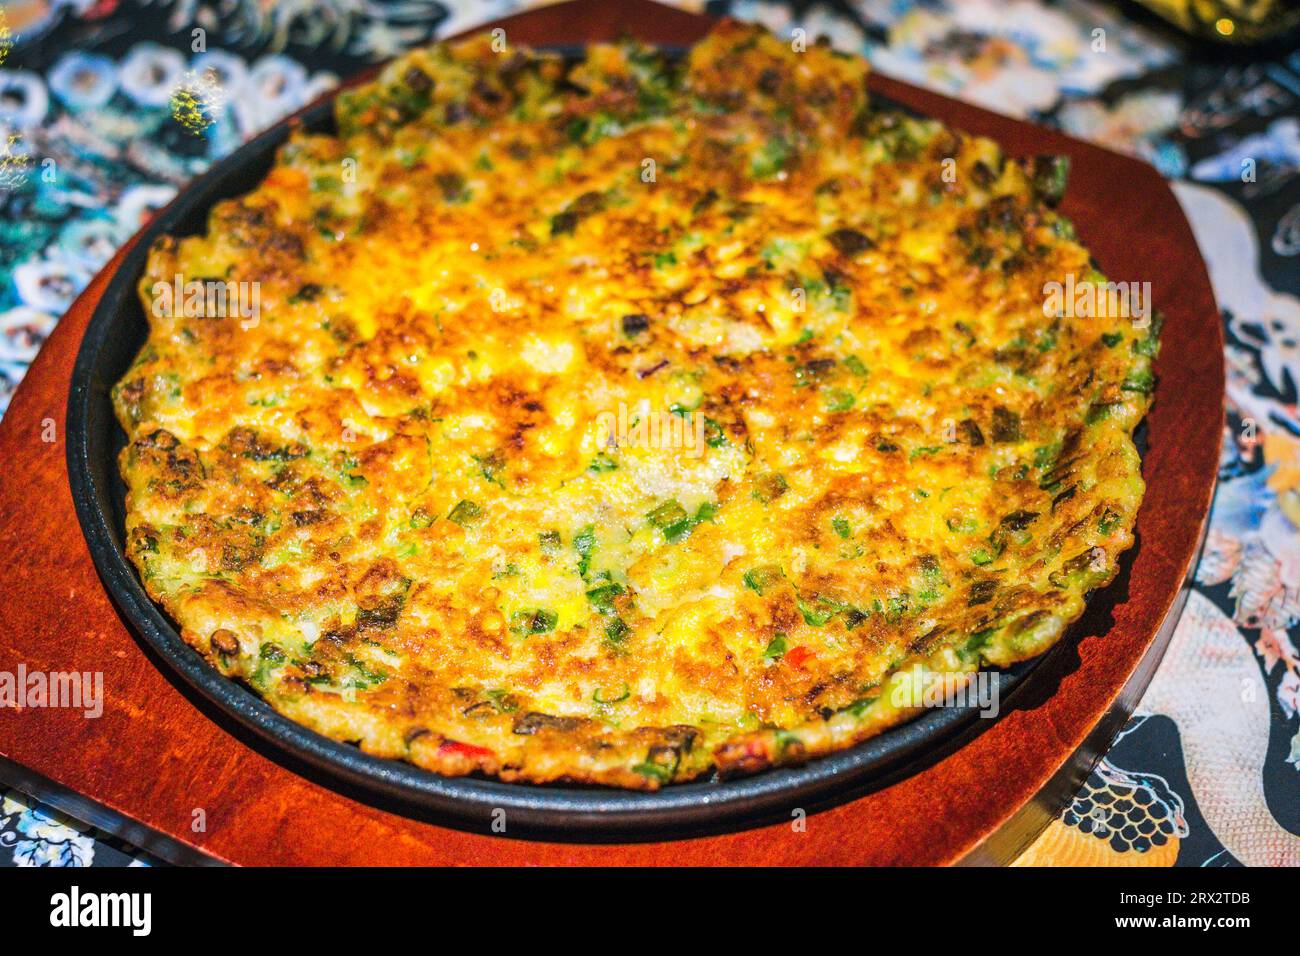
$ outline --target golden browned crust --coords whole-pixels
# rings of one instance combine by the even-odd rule
[[[151,593],[215,667],[250,684],[281,712],[331,737],[441,772],[651,788],[718,769],[740,773],[843,748],[911,715],[913,701],[898,692],[916,673],[964,675],[1038,655],[1081,613],[1086,592],[1112,579],[1144,490],[1131,434],[1149,404],[1154,334],[1119,311],[1097,318],[1045,313],[1045,283],[1103,281],[1053,206],[1064,184],[1060,164],[1009,162],[994,143],[868,105],[864,62],[818,47],[799,53],[761,30],[725,21],[680,64],[632,44],[593,47],[580,65],[476,40],[413,52],[337,102],[338,137],[295,134],[258,190],[215,207],[207,235],[159,243],[141,285],[152,334],[114,398],[130,443],[123,453],[129,551]],[[153,309],[173,280],[259,284],[255,316],[200,303]]]

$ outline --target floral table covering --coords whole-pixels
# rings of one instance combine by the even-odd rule
[[[1205,866],[1300,865],[1300,457],[1300,52],[1266,52],[1234,58],[1192,43],[1155,20],[1132,21],[1133,9],[1077,0],[728,1],[681,5],[829,37],[838,48],[864,53],[884,73],[1143,157],[1172,181],[1207,261],[1226,329],[1229,414],[1221,445],[1221,481],[1193,594],[1163,662],[1139,709],[1072,803],[1017,863]],[[523,8],[529,3],[402,0],[13,0],[0,6],[0,413],[56,320],[117,247],[188,180],[240,143],[369,62]],[[0,866],[139,865],[146,855],[40,805],[18,791],[0,789]],[[199,129],[177,91],[207,98]],[[212,70],[217,88],[198,86]]]

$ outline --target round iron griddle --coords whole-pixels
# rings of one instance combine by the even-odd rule
[[[136,290],[151,246],[161,235],[187,236],[203,232],[213,204],[254,190],[270,170],[277,150],[297,123],[312,132],[333,133],[332,97],[277,125],[231,154],[194,182],[144,230],[109,281],[91,319],[76,358],[67,412],[67,452],[69,479],[77,513],[95,566],[113,601],[141,639],[181,677],[226,716],[280,750],[362,796],[432,812],[440,819],[479,830],[490,825],[495,811],[505,810],[512,835],[539,835],[572,840],[653,839],[666,835],[721,830],[790,818],[791,812],[841,802],[882,784],[913,762],[924,763],[976,731],[978,711],[972,707],[935,709],[849,749],[795,767],[772,769],[750,777],[673,785],[651,793],[582,786],[513,784],[477,777],[446,777],[402,762],[370,756],[353,745],[332,740],[280,715],[245,685],[220,674],[181,638],[174,624],[148,597],[124,551],[125,490],[116,459],[126,440],[113,412],[109,390],[126,372],[148,335],[147,319]],[[1012,691],[1052,680],[1032,680],[1043,657],[999,673],[1002,711]],[[1056,649],[1071,642],[1068,633]]]

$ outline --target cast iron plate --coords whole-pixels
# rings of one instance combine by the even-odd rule
[[[858,745],[793,768],[772,769],[751,777],[684,783],[649,793],[582,786],[514,784],[478,777],[445,777],[405,763],[367,755],[354,745],[331,740],[279,714],[246,686],[219,673],[182,639],[172,621],[149,599],[124,551],[125,488],[115,461],[127,438],[114,417],[109,389],[124,375],[148,334],[147,318],[135,291],[151,246],[162,235],[189,236],[204,231],[213,204],[254,190],[271,168],[275,153],[297,123],[313,132],[334,132],[331,97],[280,123],[215,164],[154,218],[112,277],[90,321],[75,362],[67,415],[68,470],[76,511],[98,573],[117,607],[142,639],[188,683],[226,715],[287,754],[365,794],[435,812],[451,821],[479,829],[492,822],[494,811],[505,810],[511,829],[570,839],[655,838],[687,831],[726,829],[789,817],[792,808],[809,809],[857,796],[913,762],[921,763],[971,729],[979,714],[974,708],[938,708]],[[1000,694],[1003,712],[1011,692],[1031,683],[1040,658],[1001,671]],[[903,108],[873,92],[873,102],[889,108]],[[1056,647],[1069,643],[1074,627]],[[556,49],[571,57],[575,48]]]

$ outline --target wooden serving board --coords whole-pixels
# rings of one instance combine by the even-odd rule
[[[93,282],[55,329],[15,396],[0,431],[0,671],[99,672],[104,676],[104,711],[96,720],[73,708],[0,708],[0,777],[167,858],[255,864],[936,864],[967,860],[1003,862],[1023,848],[1104,749],[1146,686],[1175,619],[1183,586],[1198,550],[1214,484],[1223,418],[1223,341],[1218,309],[1191,231],[1164,179],[1144,163],[873,74],[872,90],[959,128],[995,138],[1013,155],[1068,153],[1074,166],[1063,208],[1109,277],[1152,281],[1155,305],[1167,315],[1144,469],[1149,490],[1137,523],[1139,543],[1113,587],[1098,595],[1088,614],[1030,682],[1038,693],[1007,701],[1004,716],[921,767],[910,767],[864,797],[810,814],[800,827],[785,823],[715,835],[682,834],[658,843],[584,844],[519,839],[506,835],[452,829],[417,811],[367,802],[281,756],[216,713],[146,650],[116,612],[97,577],[74,513],[65,463],[64,425],[71,370],[85,327],[122,253]],[[512,44],[580,44],[628,34],[655,44],[688,45],[708,31],[709,19],[642,0],[581,0],[531,11],[500,22]]]

